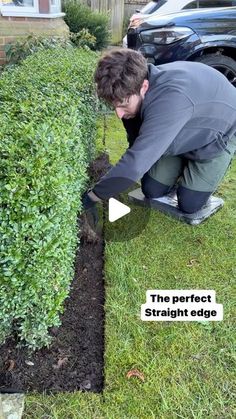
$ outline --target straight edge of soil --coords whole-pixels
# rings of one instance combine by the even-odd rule
[[[105,244],[103,227],[98,235],[91,229],[86,217],[82,215],[78,221],[78,226],[80,230],[80,245],[75,258],[75,272],[69,295],[65,302],[65,309],[61,317],[61,326],[49,329],[53,339],[49,348],[43,348],[32,353],[25,347],[18,347],[17,335],[9,337],[0,348],[0,393],[41,392],[45,393],[70,392],[78,390],[99,393],[103,391],[104,383],[104,334],[105,322],[104,305],[105,301],[104,272],[104,252]],[[109,156],[104,153],[90,163],[89,175],[95,182],[110,169]]]

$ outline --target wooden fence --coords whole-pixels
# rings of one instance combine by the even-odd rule
[[[92,10],[102,12],[109,12],[110,16],[111,29],[112,35],[112,43],[116,45],[120,43],[122,38],[122,33],[124,14],[124,0],[90,0],[89,2]]]
[[[140,9],[144,7],[148,2],[148,0],[136,0],[138,1],[132,0],[125,0],[124,3],[124,16],[128,18],[134,13],[135,13],[136,9]]]
[[[82,0],[90,6],[92,10],[101,12],[110,13],[110,19],[112,38],[112,43],[115,45],[120,43],[122,39],[122,34],[124,18],[128,22],[129,17],[134,13],[136,8],[140,9],[150,0]]]

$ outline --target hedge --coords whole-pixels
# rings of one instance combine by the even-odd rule
[[[15,68],[2,73],[0,80],[0,116],[1,120],[0,137],[0,338],[1,345],[11,333],[18,337],[19,344],[26,345],[33,350],[49,344],[51,340],[48,329],[53,326],[59,326],[64,300],[68,296],[74,272],[73,268],[76,249],[78,245],[77,215],[81,208],[81,195],[87,185],[88,177],[86,169],[95,152],[95,117],[97,106],[92,78],[97,57],[95,53],[77,49],[67,50],[58,48],[50,51],[40,51],[30,56]]]
[[[69,28],[71,32],[76,34],[85,29],[87,29],[91,35],[95,37],[96,41],[94,49],[99,50],[107,47],[109,43],[111,35],[110,26],[110,20],[109,13],[104,13],[93,11],[89,7],[84,4],[78,2],[78,0],[63,0],[62,5],[62,11],[66,13],[64,19]]]

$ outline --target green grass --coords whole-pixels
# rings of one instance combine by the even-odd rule
[[[102,396],[90,393],[75,392],[73,393],[59,393],[54,396],[50,396],[35,394],[26,396],[25,405],[25,410],[23,415],[23,419],[79,419],[89,419],[102,418],[102,410],[103,400]]]
[[[218,190],[217,195],[225,198],[225,207],[202,225],[193,227],[177,221],[154,210],[150,211],[148,224],[139,235],[128,241],[118,239],[128,236],[132,223],[138,224],[145,209],[136,208],[127,201],[127,193],[122,194],[124,200],[132,209],[130,214],[114,223],[112,236],[113,240],[108,240],[105,248],[106,316],[105,388],[103,395],[74,393],[50,397],[42,396],[31,396],[26,399],[26,418],[55,418],[66,419],[74,418],[119,419],[159,419],[186,418],[201,419],[210,418],[219,419],[232,418],[236,416],[235,402],[236,398],[235,383],[235,328],[236,226],[236,165],[234,160],[231,170]],[[217,303],[222,303],[224,308],[224,320],[220,322],[141,322],[140,317],[140,309],[146,298],[146,289],[215,289]],[[127,147],[124,130],[118,120],[110,116],[107,124],[106,147],[110,154],[112,163],[116,162]],[[134,367],[144,374],[144,382],[137,377],[127,378],[127,372]],[[111,226],[107,221],[106,232],[108,239]],[[194,263],[188,263],[194,259]]]

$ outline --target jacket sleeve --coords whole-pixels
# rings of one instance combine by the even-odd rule
[[[93,192],[101,199],[107,199],[120,193],[128,188],[134,183],[141,179],[146,172],[159,160],[191,117],[193,112],[193,106],[191,101],[181,93],[177,91],[168,92],[159,99],[158,103],[154,100],[148,103],[143,112],[143,122],[139,131],[139,134],[132,146],[128,148],[116,165],[104,176],[96,184],[93,188]]]

